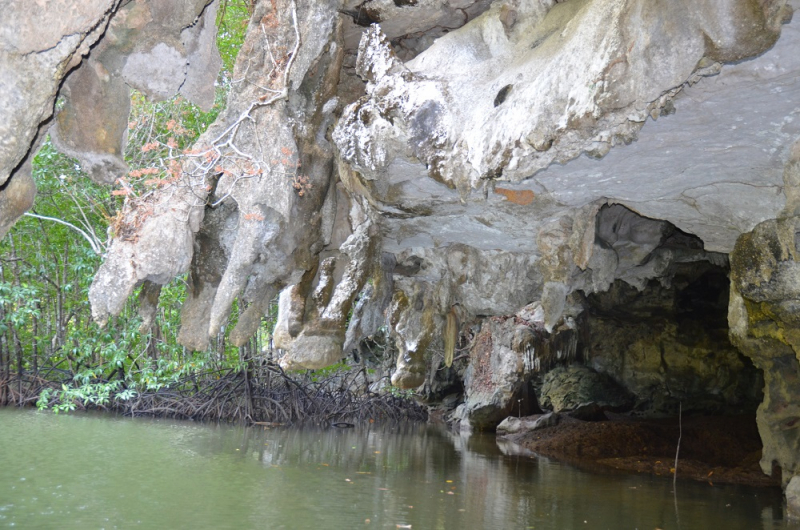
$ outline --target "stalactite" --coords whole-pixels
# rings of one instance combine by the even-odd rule
[[[444,333],[444,348],[445,364],[448,368],[452,366],[454,357],[455,346],[457,341],[458,329],[457,317],[455,313],[455,309],[451,308],[446,317],[446,321]]]

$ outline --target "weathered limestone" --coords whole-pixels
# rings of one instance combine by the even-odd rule
[[[465,402],[455,413],[455,419],[461,420],[461,427],[478,430],[492,430],[504,419],[511,415],[524,416],[538,410],[535,397],[529,386],[529,382],[535,370],[536,334],[542,330],[542,322],[528,322],[513,317],[509,318],[492,318],[484,321],[481,329],[474,338],[474,345],[470,350],[470,363],[464,378]]]
[[[290,2],[275,8],[262,3],[256,12],[243,49],[252,51],[248,61],[238,63],[234,76],[247,80],[234,87],[224,114],[198,141],[200,153],[185,160],[179,185],[153,196],[154,212],[149,214],[150,204],[132,205],[131,212],[141,212],[144,224],[181,237],[161,253],[158,263],[120,275],[120,270],[148,252],[150,245],[162,245],[164,233],[142,231],[136,239],[115,238],[105,265],[98,271],[91,293],[95,318],[101,321],[118,311],[121,303],[142,279],[162,283],[192,267],[191,293],[183,308],[184,324],[180,337],[189,347],[204,348],[209,336],[215,336],[225,323],[233,301],[237,296],[248,306],[232,336],[235,343],[243,343],[252,335],[254,322],[258,322],[277,287],[297,282],[305,270],[316,267],[316,256],[332,228],[336,210],[322,206],[332,195],[328,193],[333,168],[333,153],[329,146],[317,141],[318,129],[332,110],[325,107],[326,95],[332,96],[341,61],[341,47],[335,43],[340,38],[331,4],[301,4],[293,9]],[[273,59],[269,49],[284,49],[284,70],[272,77]],[[158,208],[162,201],[176,207],[162,211]],[[288,84],[299,88],[289,95]],[[300,115],[307,117],[308,122],[297,121]]]
[[[3,118],[0,122],[0,227],[0,237],[4,236],[16,219],[32,206],[35,187],[30,176],[30,159],[38,148],[44,132],[39,129],[40,125],[51,117],[58,89],[65,75],[80,62],[83,56],[102,35],[114,10],[121,0],[93,0],[77,4],[67,1],[49,2],[46,8],[24,0],[4,0],[0,5],[4,20],[0,27],[0,112]]]
[[[481,251],[465,245],[452,245],[440,250],[420,248],[411,249],[398,255],[394,271],[394,297],[388,311],[390,334],[398,349],[398,368],[391,381],[402,388],[415,388],[424,382],[425,367],[431,356],[425,353],[433,344],[437,353],[441,348],[445,317],[452,309],[456,310],[459,321],[463,323],[480,314],[489,314],[500,309],[505,313],[511,313],[534,297],[541,284],[540,275],[535,262],[528,256],[499,251]],[[499,291],[494,287],[502,281],[510,291]]]
[[[797,309],[800,298],[800,261],[797,236],[800,232],[800,219],[797,215],[797,184],[800,180],[800,143],[794,145],[793,157],[786,167],[785,180],[787,187],[787,208],[785,217],[759,224],[753,231],[740,237],[731,256],[731,295],[729,313],[731,340],[765,373],[764,400],[758,409],[757,420],[764,447],[761,465],[765,473],[771,473],[775,463],[781,467],[784,486],[800,472],[800,406],[797,401],[800,394],[800,314]]]
[[[15,174],[7,179],[0,194],[0,236],[4,236],[13,225],[19,217],[32,207],[36,191],[36,187],[31,175],[30,160],[26,160]]]
[[[344,355],[342,348],[345,340],[347,317],[355,299],[364,286],[376,259],[375,236],[375,224],[370,220],[365,220],[339,249],[348,260],[348,265],[340,282],[333,288],[332,267],[328,270],[328,274],[321,276],[320,288],[311,297],[316,303],[303,328],[292,341],[280,363],[284,369],[299,368],[321,368],[339,361]]]
[[[397,369],[392,376],[392,384],[401,388],[416,388],[424,382],[427,365],[425,357],[437,331],[443,328],[440,315],[444,313],[439,299],[443,289],[433,287],[423,282],[414,282],[409,289],[396,289],[388,312],[389,324],[392,331],[390,337],[394,339],[398,353],[397,360]]]
[[[341,12],[346,13],[344,29],[346,48],[356,49],[365,27],[377,22],[387,36],[392,40],[399,56],[405,61],[411,59],[432,45],[437,39],[451,31],[460,27],[487,9],[491,5],[491,0],[453,0],[449,1],[431,0],[344,0]]]
[[[123,155],[130,103],[130,88],[136,88],[155,100],[163,100],[180,93],[206,110],[214,103],[214,81],[222,62],[215,46],[215,20],[217,3],[210,0],[184,0],[161,2],[126,2],[115,12],[102,39],[76,70],[68,75],[60,95],[64,100],[64,107],[57,113],[55,126],[51,131],[51,137],[59,150],[77,158],[86,172],[97,182],[111,184],[128,171]]]
[[[497,427],[496,432],[499,434],[513,434],[521,432],[525,432],[538,430],[553,426],[558,424],[560,420],[559,414],[552,412],[540,416],[533,420],[529,420],[510,416],[503,420]]]
[[[470,350],[470,364],[465,375],[465,403],[455,417],[473,428],[491,429],[505,416],[522,393],[534,390],[539,401],[524,405],[558,411],[573,410],[590,402],[601,408],[650,416],[671,415],[682,409],[730,414],[754,409],[761,398],[759,372],[728,342],[726,314],[728,289],[726,256],[705,251],[700,240],[680,231],[668,223],[644,218],[618,205],[586,209],[570,219],[560,217],[545,227],[538,240],[546,255],[537,264],[545,278],[540,301],[525,307],[502,327],[495,319],[484,319]],[[499,271],[492,281],[506,282]],[[482,367],[485,377],[475,377]]]
[[[731,257],[732,290],[729,314],[732,340],[765,373],[764,400],[758,410],[758,423],[764,446],[762,467],[766,473],[770,473],[774,462],[782,467],[784,483],[799,472],[800,437],[796,425],[800,420],[800,409],[797,404],[797,398],[800,394],[800,365],[797,354],[797,319],[795,306],[797,302],[796,256],[794,233],[800,230],[800,220],[794,217],[778,221],[769,221],[757,226],[753,232],[742,237]]]
[[[57,95],[63,99],[63,106],[57,116],[52,138],[60,150],[78,158],[88,173],[97,181],[111,183],[128,170],[122,156],[130,101],[129,86],[133,86],[152,96],[164,98],[180,93],[206,108],[213,104],[213,84],[221,62],[214,43],[216,3],[211,0],[140,2],[116,0],[94,0],[87,2],[48,2],[46,8],[36,3],[8,0],[0,3],[5,19],[14,23],[0,25],[0,70],[3,74],[0,84],[0,110],[5,118],[0,126],[0,187],[9,179],[14,180],[0,192],[0,238],[32,204],[35,187],[30,177],[30,162],[48,130]],[[168,51],[172,67],[164,70],[164,54]],[[149,84],[166,81],[172,84],[159,89]]]
[[[762,378],[754,367],[730,342],[727,336],[726,308],[727,302],[727,278],[725,269],[695,267],[699,271],[688,276],[681,273],[672,278],[673,286],[666,288],[654,281],[642,293],[617,282],[609,292],[590,296],[585,327],[586,332],[587,365],[613,378],[635,397],[633,409],[636,413],[649,416],[675,415],[680,407],[685,412],[739,413],[754,410],[761,397]]]
[[[187,271],[191,262],[193,241],[192,234],[198,230],[204,204],[197,199],[202,189],[199,184],[179,187],[172,196],[151,197],[145,202],[129,205],[126,217],[114,227],[116,235],[105,261],[96,274],[89,293],[93,317],[100,325],[104,325],[110,316],[118,315],[136,286],[144,282],[164,285],[174,277]]]
[[[544,409],[558,412],[575,410],[583,404],[594,403],[602,407],[620,411],[628,411],[632,405],[632,396],[626,390],[607,375],[596,372],[582,365],[573,365],[568,367],[560,366],[547,372],[543,378],[541,388],[538,394],[539,405]]]
[[[684,231],[698,235],[710,251],[729,252],[737,236],[765,219],[775,216],[784,205],[780,177],[788,146],[800,132],[800,122],[796,118],[795,48],[800,44],[797,23],[782,26],[782,36],[775,46],[757,59],[709,69],[708,61],[701,61],[697,71],[713,77],[691,77],[656,121],[649,120],[636,134],[637,141],[610,151],[602,160],[583,155],[562,165],[552,164],[518,182],[503,182],[506,176],[486,181],[483,195],[474,192],[464,203],[446,186],[426,177],[430,171],[415,159],[401,137],[407,127],[388,125],[397,122],[395,115],[414,108],[414,98],[400,97],[397,109],[384,100],[384,87],[390,87],[397,74],[375,89],[375,102],[364,100],[347,116],[357,121],[356,112],[369,117],[371,125],[362,129],[363,137],[342,133],[344,154],[350,146],[363,157],[375,148],[375,163],[386,152],[387,166],[364,171],[361,193],[369,193],[378,209],[393,218],[385,227],[385,250],[393,252],[416,246],[458,242],[477,247],[540,253],[535,243],[539,224],[562,212],[564,207],[579,208],[603,198],[631,206],[642,215],[670,221]],[[492,129],[481,126],[468,127],[470,138],[494,130],[508,129],[505,119],[534,124],[523,97],[517,104],[512,98],[493,108],[494,91],[488,98]],[[431,47],[406,67],[416,75],[414,65],[425,57],[435,57],[438,63],[454,62],[471,47],[451,46],[447,48]],[[435,87],[451,79],[448,68],[431,68],[430,76],[415,83],[398,81],[397,90],[404,87],[424,95],[423,87]],[[467,90],[480,81],[471,68],[463,67],[466,79],[457,78],[447,90]],[[473,98],[446,97],[453,107],[471,109],[476,106]],[[386,106],[393,120],[372,119],[372,104]],[[494,80],[503,63],[485,60]],[[451,39],[478,21],[448,35]],[[463,142],[452,151],[463,154]],[[701,131],[696,137],[687,133],[688,129]],[[519,107],[504,111],[511,102]],[[755,176],[750,168],[762,168]],[[538,92],[549,95],[549,87]],[[549,97],[533,99],[549,102]],[[346,125],[342,120],[337,131]]]
[[[602,157],[614,145],[631,142],[649,115],[657,116],[691,76],[718,72],[715,62],[739,60],[763,52],[775,42],[787,13],[782,2],[770,2],[757,8],[744,1],[722,6],[712,2],[672,5],[668,14],[641,0],[588,2],[573,1],[556,4],[548,0],[508,4],[498,3],[459,31],[449,33],[407,65],[401,64],[378,28],[369,29],[359,48],[358,73],[368,81],[367,97],[347,108],[334,136],[345,159],[372,181],[390,169],[393,157],[414,157],[427,165],[430,176],[462,191],[462,195],[490,180],[520,181],[553,162],[565,162],[585,152]],[[503,11],[515,9],[513,21]]]

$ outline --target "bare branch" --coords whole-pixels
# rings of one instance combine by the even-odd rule
[[[66,226],[76,231],[88,241],[96,255],[103,255],[105,251],[104,245],[97,240],[93,238],[86,232],[80,228],[66,221],[56,218],[44,216],[28,212],[27,212],[22,215],[44,220],[52,221]]]

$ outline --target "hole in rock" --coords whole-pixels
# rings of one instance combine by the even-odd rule
[[[497,94],[494,100],[494,107],[497,107],[503,103],[504,103],[507,97],[511,90],[513,85],[509,84],[500,89]]]
[[[605,291],[572,295],[583,310],[578,317],[576,354],[570,362],[556,361],[534,378],[533,384],[542,409],[561,411],[562,421],[559,426],[526,434],[527,446],[541,453],[633,471],[671,475],[679,436],[679,410],[682,428],[678,476],[705,480],[770,485],[775,483],[760,470],[761,444],[754,415],[763,397],[763,375],[728,339],[729,271],[726,256],[704,252],[702,241],[666,222],[645,218],[619,205],[604,207],[597,216],[593,274],[613,270],[614,279]],[[588,402],[598,405],[585,419],[572,412]]]

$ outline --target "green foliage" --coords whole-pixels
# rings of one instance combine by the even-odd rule
[[[413,389],[401,389],[397,387],[390,385],[388,388],[390,395],[394,396],[399,398],[412,400],[414,399],[415,393]]]
[[[25,283],[18,286],[3,281],[0,285],[0,305],[3,309],[0,313],[3,317],[0,321],[0,333],[3,333],[12,327],[19,329],[23,328],[31,322],[33,318],[39,315],[38,305],[39,303],[37,289]]]
[[[345,374],[350,368],[344,360],[323,368],[310,371],[310,379],[315,382],[321,381],[337,374]]]
[[[220,53],[223,64],[220,78],[225,85],[231,82],[235,61],[244,41],[246,31],[253,9],[253,3],[249,0],[223,0],[218,12],[217,23],[218,30],[217,39],[217,47]]]

